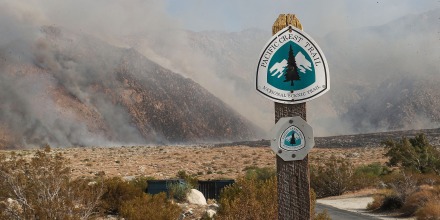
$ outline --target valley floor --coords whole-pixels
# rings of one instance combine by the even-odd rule
[[[197,146],[132,146],[130,147],[97,147],[75,148],[57,148],[51,149],[51,153],[59,153],[64,157],[70,160],[70,166],[73,170],[73,177],[90,177],[100,175],[111,177],[117,176],[122,177],[141,176],[152,177],[156,179],[163,179],[174,178],[178,171],[182,170],[189,174],[194,176],[201,180],[228,178],[234,179],[244,174],[247,168],[254,167],[271,167],[275,168],[275,155],[268,146],[255,147],[243,146],[227,146],[219,147]],[[368,147],[362,148],[359,147],[355,148],[314,148],[309,155],[311,164],[323,162],[332,155],[346,158],[355,164],[367,164],[375,162],[385,163],[384,153],[384,149],[379,147],[372,148]],[[28,150],[14,150],[15,153],[24,155],[30,158],[38,149],[30,149]],[[0,153],[7,154],[12,151],[0,151]]]

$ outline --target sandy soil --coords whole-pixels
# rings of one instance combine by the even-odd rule
[[[153,177],[157,179],[174,178],[178,171],[183,170],[201,180],[224,178],[236,178],[245,173],[247,167],[271,167],[275,168],[275,155],[269,147],[228,146],[222,147],[190,146],[132,146],[130,147],[98,147],[76,148],[60,148],[52,149],[51,153],[60,153],[66,158],[70,160],[70,166],[75,177],[90,177],[103,174],[108,177],[144,176]],[[311,164],[321,163],[325,162],[331,155],[347,158],[355,164],[368,164],[374,162],[386,162],[383,156],[384,148],[314,148],[309,155]],[[14,152],[30,158],[36,152],[36,148],[29,150],[15,150]],[[4,153],[8,154],[11,151],[0,151],[0,153]]]

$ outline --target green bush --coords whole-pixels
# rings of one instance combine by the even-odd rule
[[[178,219],[182,211],[180,207],[168,201],[165,193],[159,193],[161,194],[153,195],[143,194],[142,196],[133,198],[132,200],[123,201],[120,210],[120,215],[126,219],[131,220],[163,220]]]
[[[360,167],[355,168],[353,177],[353,184],[351,188],[351,190],[357,190],[370,187],[375,187],[379,184],[381,180],[380,178],[385,175],[389,173],[390,171],[387,166],[382,165],[379,163],[371,163],[373,164],[364,165],[358,166]]]
[[[391,172],[390,171],[388,167],[380,164],[379,162],[375,162],[367,165],[362,165],[356,168],[355,171],[355,175],[358,174],[365,174],[373,176],[382,176],[387,174]]]
[[[422,173],[433,173],[440,174],[440,151],[436,148],[429,144],[429,142],[424,134],[420,134],[413,138],[409,138],[404,137],[398,142],[391,140],[384,142],[387,153],[385,154],[390,160],[386,163],[390,166],[399,166],[405,169]]]
[[[174,198],[175,199],[179,202],[184,202],[186,199],[187,194],[189,193],[192,188],[193,187],[189,184],[185,182],[181,183],[174,183],[170,184],[167,186],[170,198]]]

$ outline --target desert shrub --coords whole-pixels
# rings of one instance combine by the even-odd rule
[[[379,163],[371,163],[373,164],[363,165],[360,166],[354,169],[353,181],[352,190],[356,190],[365,188],[370,187],[375,187],[379,184],[380,180],[380,177],[389,173],[390,172],[388,168],[389,167],[384,166]]]
[[[379,210],[382,205],[383,201],[384,201],[385,195],[379,194],[377,194],[373,196],[373,201],[369,203],[368,202],[367,209],[368,210]]]
[[[309,210],[311,210],[311,214],[314,216],[316,213],[316,200],[317,200],[315,191],[312,187],[310,190],[311,209]]]
[[[400,172],[396,171],[382,178],[388,187],[387,193],[380,196],[375,196],[372,204],[369,204],[369,209],[381,211],[386,211],[397,210],[403,207],[404,203],[405,205],[408,197],[419,190],[417,183],[412,174],[402,171]]]
[[[96,213],[96,207],[102,192],[102,185],[98,184],[88,184],[87,180],[76,181],[72,181],[70,175],[70,168],[67,167],[67,161],[59,154],[50,154],[50,148],[46,146],[44,151],[37,151],[34,157],[28,161],[19,155],[13,154],[7,160],[4,156],[0,158],[0,197],[1,204],[0,207],[0,218],[5,219],[87,219]]]
[[[440,201],[429,201],[421,208],[415,213],[417,220],[436,220],[440,219]]]
[[[385,154],[390,160],[386,163],[390,166],[399,166],[405,169],[422,173],[433,173],[440,174],[440,151],[436,148],[429,144],[429,142],[424,134],[420,134],[413,138],[409,138],[404,137],[398,142],[391,140],[384,142],[387,153]]]
[[[235,184],[225,187],[220,196],[219,204],[221,205],[218,213],[215,219],[231,219],[254,220],[277,219],[277,191],[276,178],[274,177],[267,180],[259,180],[255,178],[244,178],[242,177],[237,180]]]
[[[140,177],[136,177],[132,180],[128,182],[128,183],[136,188],[141,191],[144,192],[146,191],[148,184],[147,180],[152,180],[155,178],[151,177],[139,176]]]
[[[316,205],[316,194],[313,188],[312,187],[310,191],[311,209],[311,216],[313,216],[314,217],[311,219],[317,220],[331,220],[331,219],[326,209],[322,212],[320,213],[316,213],[316,209],[315,211]]]
[[[113,178],[105,179],[103,183],[104,187],[104,191],[101,199],[101,203],[99,207],[101,212],[108,214],[119,214],[121,206],[123,201],[128,201],[140,197],[144,194],[143,190],[135,185],[125,181],[118,177]]]
[[[360,166],[355,169],[355,175],[358,174],[367,174],[373,176],[382,176],[387,174],[391,172],[390,171],[388,167],[380,164],[379,162],[375,162],[367,165],[362,165]]]
[[[331,220],[331,218],[326,209],[323,212],[319,213],[316,214],[313,219],[316,220]]]
[[[315,166],[311,166],[310,173],[311,183],[311,187],[315,189],[318,198],[340,195],[345,192],[353,189],[353,180],[354,170],[352,165],[350,161],[346,159],[342,158],[337,158],[332,155],[325,163]]]
[[[412,175],[412,177],[417,184],[418,185],[427,185],[432,186],[439,185],[440,183],[440,175],[438,175],[434,173],[420,174],[422,173],[411,173]]]
[[[179,178],[185,180],[185,182],[191,186],[191,187],[196,188],[198,187],[198,179],[195,177],[187,174],[186,171],[182,170],[179,170],[177,174],[177,178]]]
[[[189,183],[183,182],[182,183],[178,182],[179,183],[172,183],[167,186],[170,198],[173,198],[179,202],[182,202],[186,200],[186,197],[192,188],[192,187]]]
[[[277,184],[276,177],[273,173],[270,179],[261,178],[257,175],[249,175],[240,178],[232,185],[225,187],[220,196],[219,202],[220,206],[218,213],[215,217],[215,219],[241,219],[245,220],[247,219],[251,220],[268,219],[277,219],[278,208]],[[312,219],[327,220],[331,219],[327,212],[317,213],[315,212],[316,200],[316,194],[312,188],[310,192],[311,206],[311,215],[315,217]]]
[[[383,201],[382,201],[378,211],[392,211],[400,209],[403,205],[403,202],[400,197],[395,194],[393,194],[383,197]]]
[[[388,183],[389,187],[393,190],[394,194],[399,198],[398,200],[402,202],[402,204],[406,202],[407,197],[413,193],[419,190],[419,186],[418,186],[416,181],[411,173],[407,173],[403,171],[397,173],[395,179],[391,182]]]
[[[430,190],[426,189],[420,189],[422,190],[413,193],[408,196],[406,200],[401,209],[401,210],[405,216],[412,216],[421,208],[425,206],[427,202],[435,197],[434,193]]]
[[[178,219],[181,212],[181,208],[175,204],[173,204],[167,200],[167,197],[165,193],[162,193],[154,195],[143,194],[142,196],[133,198],[132,200],[123,201],[120,210],[120,215],[126,219],[131,220],[161,220]]]
[[[250,167],[246,169],[246,173],[245,175],[247,179],[254,178],[260,180],[266,180],[276,177],[276,171],[274,168],[268,167],[261,168],[257,167]]]

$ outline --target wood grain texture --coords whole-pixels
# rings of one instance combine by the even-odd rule
[[[308,155],[302,161],[284,161],[277,155],[277,164],[278,196],[278,220],[296,220],[311,219],[310,202],[310,181]],[[291,105],[292,104],[287,104],[275,103],[275,124],[281,117],[288,117],[299,116],[306,120],[306,104],[304,103]],[[302,25],[296,16],[292,14],[281,14],[274,23],[272,30],[273,35],[288,25],[292,25],[302,30]]]

